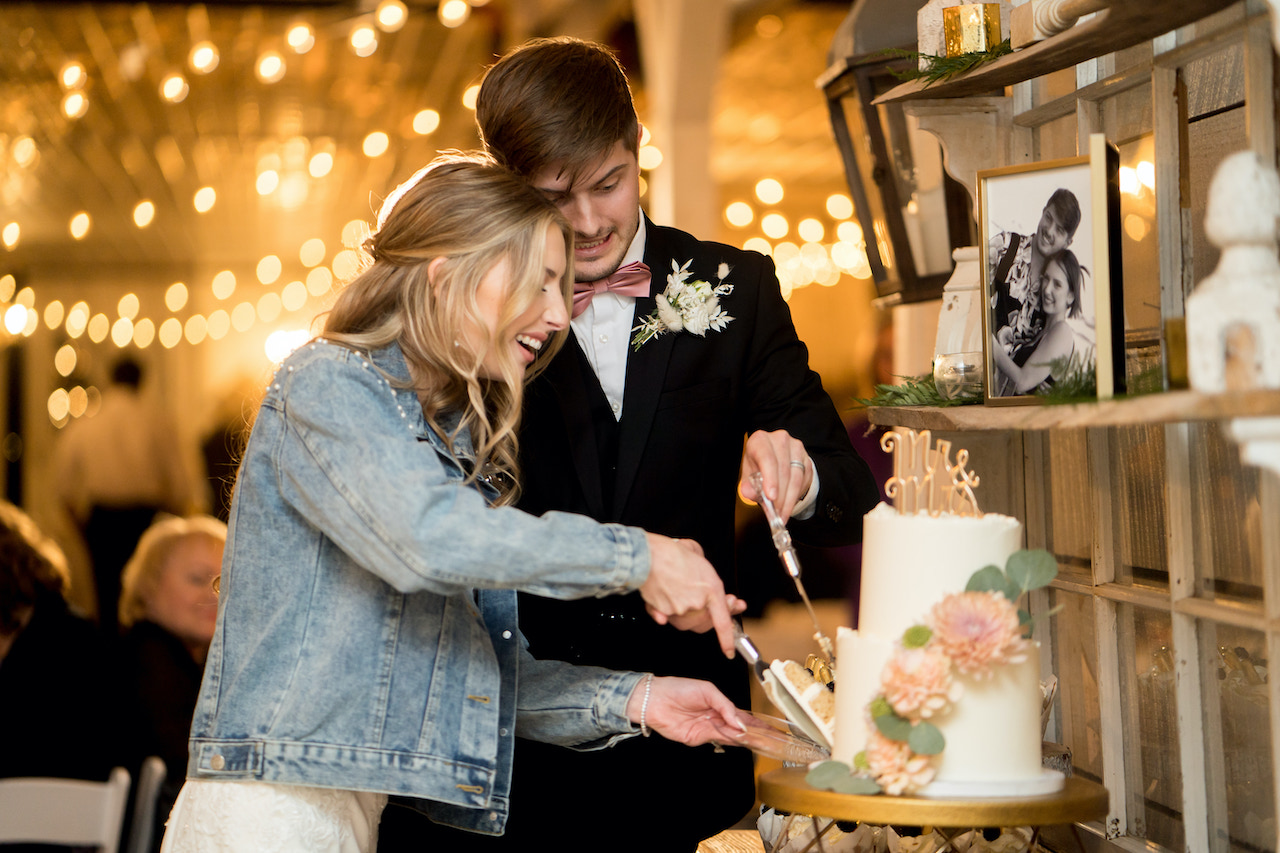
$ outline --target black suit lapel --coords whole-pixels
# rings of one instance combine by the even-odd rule
[[[629,350],[623,404],[623,416],[620,423],[619,452],[614,501],[615,510],[622,516],[646,446],[663,386],[676,335],[668,333],[650,340],[637,351]],[[648,221],[645,260],[652,273],[650,296],[636,299],[633,327],[652,313],[656,305],[655,296],[665,289],[671,263],[670,250],[659,231]]]
[[[590,515],[599,518],[605,516],[595,432],[592,422],[587,382],[599,384],[572,332],[561,350],[548,366],[545,375],[539,379],[543,389],[552,388],[560,403],[556,408],[562,413],[564,432],[562,436],[542,436],[547,447],[559,442],[565,442]],[[541,417],[540,422],[554,424],[557,419]]]

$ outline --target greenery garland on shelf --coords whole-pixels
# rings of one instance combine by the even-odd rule
[[[932,374],[923,374],[904,378],[900,385],[877,384],[871,398],[854,398],[855,408],[916,406],[947,407],[983,403],[982,393],[947,400],[938,393]],[[1047,405],[1063,405],[1096,402],[1097,398],[1094,362],[1077,354],[1051,361],[1051,374],[1058,378],[1045,390],[1038,390],[1032,393]],[[1128,393],[1115,395],[1115,400],[1163,392],[1162,370],[1156,365],[1130,378]]]
[[[932,374],[922,374],[914,377],[900,377],[904,382],[895,385],[887,384],[877,384],[874,389],[875,393],[871,398],[855,398],[856,407],[923,406],[946,407],[982,402],[982,395],[952,399],[943,398],[937,391]]]
[[[1010,40],[1007,38],[987,51],[978,51],[962,54],[952,57],[929,54],[898,48],[885,49],[881,52],[888,57],[913,59],[917,63],[912,68],[904,70],[889,70],[896,78],[904,81],[924,79],[926,86],[970,71],[980,66],[1013,52]],[[920,60],[924,60],[925,68],[919,68]]]

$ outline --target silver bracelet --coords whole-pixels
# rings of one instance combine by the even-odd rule
[[[639,724],[641,735],[646,738],[650,736],[651,732],[647,725],[647,712],[651,696],[651,692],[654,676],[652,673],[647,673],[645,683],[644,693],[640,715]]]

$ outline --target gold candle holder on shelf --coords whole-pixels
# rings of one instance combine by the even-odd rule
[[[943,9],[943,20],[945,55],[950,58],[969,53],[990,51],[1002,41],[999,3],[978,3],[953,6]]]

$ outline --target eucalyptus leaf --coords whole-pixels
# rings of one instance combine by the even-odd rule
[[[862,750],[854,755],[854,767],[858,770],[870,771],[870,763],[865,750]]]
[[[1048,585],[1057,575],[1057,561],[1048,551],[1041,549],[1020,550],[1010,556],[1007,565],[1009,579],[1022,591],[1034,590]]]
[[[1004,572],[997,565],[988,565],[971,575],[965,588],[965,592],[1005,592],[1009,582]]]
[[[817,788],[830,788],[846,779],[851,777],[852,770],[849,765],[839,761],[828,760],[815,765],[805,776],[806,783]]]
[[[903,647],[909,649],[922,648],[928,643],[932,635],[931,629],[924,625],[913,625],[904,632],[902,640]]]
[[[935,755],[941,753],[945,747],[945,738],[939,729],[931,723],[922,721],[912,727],[908,741],[908,745],[914,753],[921,755]]]
[[[833,790],[839,793],[853,795],[874,795],[881,792],[881,788],[873,779],[863,776],[851,775],[831,786]]]
[[[907,741],[911,733],[912,726],[909,721],[895,713],[890,713],[874,717],[875,725],[882,735],[891,740],[902,742]]]
[[[877,718],[894,713],[892,707],[888,702],[883,695],[878,695],[872,701],[869,706],[869,712],[873,718]]]

